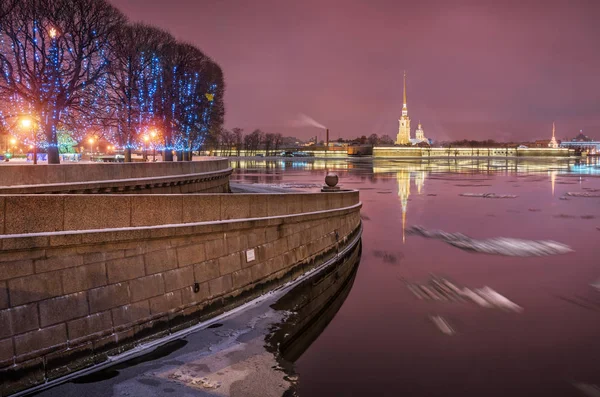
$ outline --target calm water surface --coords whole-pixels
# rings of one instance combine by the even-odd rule
[[[364,232],[361,264],[348,297],[329,325],[296,362],[300,396],[522,396],[599,396],[600,392],[594,385],[600,385],[600,293],[590,285],[600,279],[600,198],[564,198],[567,191],[600,194],[600,166],[596,160],[549,162],[518,160],[441,160],[437,161],[303,160],[290,159],[282,161],[256,160],[234,161],[234,181],[315,190],[320,186],[327,170],[339,174],[341,187],[360,189]],[[440,241],[406,234],[405,229],[412,225],[463,233],[474,238],[509,237],[537,240],[553,240],[570,246],[575,252],[563,255],[524,258],[481,254],[463,251]],[[420,300],[407,289],[406,282],[426,283],[432,274],[450,280],[460,287],[479,288],[489,286],[523,308],[521,313],[481,307],[469,302]],[[454,335],[443,334],[430,320],[430,316],[442,316],[455,331]],[[503,199],[462,197],[461,193],[515,194],[517,198]]]

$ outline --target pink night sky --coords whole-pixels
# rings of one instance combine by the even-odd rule
[[[391,0],[301,0],[110,0],[133,21],[142,21],[169,30],[177,39],[193,43],[222,66],[226,81],[226,127],[259,128],[267,132],[279,132],[305,139],[320,132],[318,128],[293,126],[301,112],[330,127],[332,138],[376,134],[396,136],[402,105],[402,71],[407,69],[408,109],[413,131],[421,119],[426,136],[438,140],[473,139],[521,140],[550,138],[553,119],[557,127],[557,139],[571,138],[581,130],[587,135],[600,140],[600,51],[598,45],[600,34],[600,2],[572,0],[513,1]]]

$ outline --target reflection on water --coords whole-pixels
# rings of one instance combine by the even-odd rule
[[[266,337],[267,349],[277,355],[280,364],[290,380],[292,385],[286,396],[296,395],[297,391],[296,375],[293,365],[320,335],[338,312],[346,299],[352,288],[360,260],[362,247],[359,243],[353,250],[336,264],[300,284],[275,303],[272,307],[279,311],[288,311],[289,315],[283,322],[274,326],[272,333]]]
[[[594,286],[600,277],[599,258],[600,218],[600,164],[597,158],[573,159],[491,159],[373,160],[369,159],[327,160],[312,159],[294,166],[258,161],[233,175],[241,182],[260,173],[263,183],[321,184],[326,171],[338,172],[341,187],[361,190],[364,249],[352,288],[335,317],[295,362],[301,396],[397,396],[439,396],[448,395],[500,397],[511,396],[586,396],[581,390],[600,391],[600,342],[600,294]],[[471,253],[440,241],[405,234],[403,230],[415,225],[467,235],[478,241],[502,237],[523,240],[554,241],[570,246],[574,251],[563,255],[525,258]],[[425,285],[433,276],[479,291],[496,291],[522,307],[522,312],[512,314],[479,306],[469,300],[419,299],[405,285]],[[431,318],[443,319],[453,327],[452,335],[441,332]],[[486,192],[511,199],[485,197]],[[398,261],[385,261],[391,257],[402,258]]]
[[[411,182],[413,182],[417,189],[417,194],[420,195],[426,179],[426,171],[414,171],[412,172],[404,169],[395,173],[398,184],[398,196],[400,200],[402,208],[402,240],[405,244],[406,214],[407,216],[408,202],[411,192]]]

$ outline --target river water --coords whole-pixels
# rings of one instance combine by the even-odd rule
[[[320,335],[295,362],[300,396],[586,396],[600,396],[600,292],[592,285],[600,279],[600,197],[572,197],[569,192],[600,196],[600,165],[594,158],[581,161],[483,160],[392,161],[388,160],[308,160],[287,159],[278,161],[252,160],[231,162],[236,169],[233,180],[289,188],[317,190],[327,171],[338,173],[342,188],[360,189],[364,230],[362,260],[351,291],[336,315]],[[405,233],[413,225],[450,232],[459,232],[477,239],[505,237],[533,240],[552,240],[569,246],[574,251],[566,254],[535,257],[519,257],[483,254],[462,250],[445,242]],[[428,284],[433,276],[450,281],[460,288],[479,289],[488,286],[523,309],[516,311],[481,306],[467,299],[453,300],[413,293],[408,286]],[[517,196],[512,198],[464,197],[464,193],[491,193]],[[440,317],[451,331],[444,333],[436,322]]]
[[[341,187],[361,190],[363,230],[362,245],[347,254],[343,262],[289,290],[278,292],[260,302],[145,355],[45,391],[39,395],[50,397],[81,396],[260,396],[487,396],[600,396],[600,163],[594,159],[579,161],[450,159],[422,161],[357,159],[326,160],[264,159],[232,161],[234,183],[253,184],[257,191],[266,188],[319,191],[327,171],[339,174]],[[528,257],[481,253],[456,247],[456,241],[476,243],[500,237],[557,242],[569,253]],[[463,235],[437,233],[444,238],[429,238],[410,232],[415,226]],[[520,254],[528,244],[502,241],[505,254]]]

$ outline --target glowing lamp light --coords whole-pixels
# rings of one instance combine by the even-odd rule
[[[93,144],[94,143],[94,139],[93,138],[89,138],[88,143]]]
[[[53,40],[57,35],[58,33],[56,29],[52,27],[52,29],[51,27],[49,31],[49,35]]]
[[[33,149],[33,145],[29,145],[29,149]]]
[[[32,123],[31,119],[27,118],[25,118],[21,120],[21,125],[25,128],[30,128],[32,124]]]
[[[155,138],[157,134],[156,131],[151,131],[150,135],[151,135],[152,138]]]
[[[17,143],[17,142],[15,138],[11,138],[10,141],[11,144],[14,145]]]
[[[145,135],[143,138],[145,142],[148,142],[149,140],[150,139],[148,135]]]

